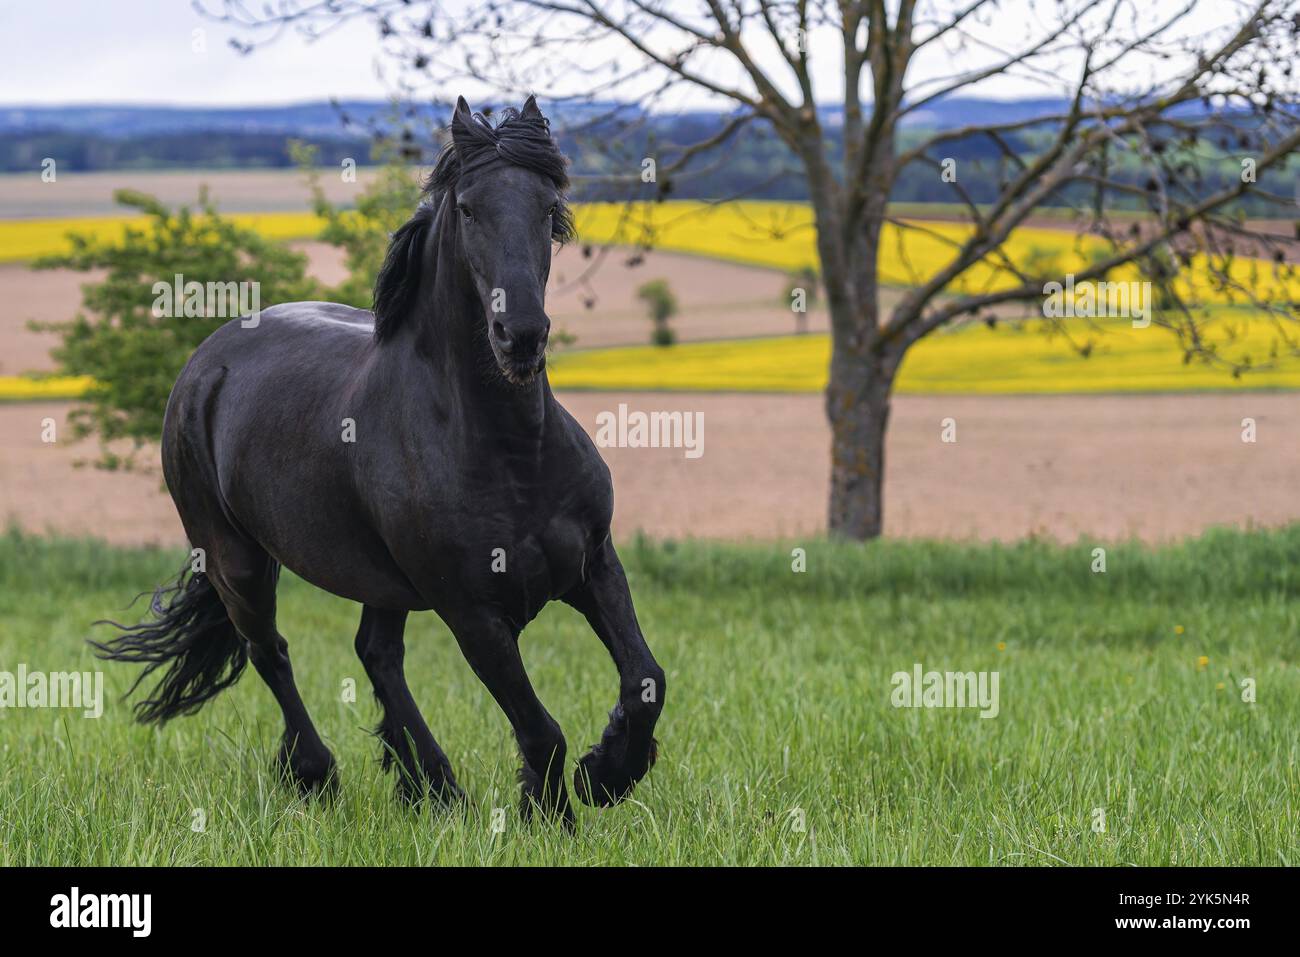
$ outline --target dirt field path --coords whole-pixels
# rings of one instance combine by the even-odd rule
[[[898,397],[892,417],[886,483],[886,526],[888,536],[1012,540],[1037,533],[1061,540],[1174,539],[1214,525],[1272,526],[1300,519],[1300,396],[1253,394],[1134,397]],[[640,530],[657,537],[773,538],[812,535],[824,529],[828,436],[818,396],[570,393],[560,399],[593,435],[598,414],[626,402],[631,410],[703,412],[704,455],[688,460],[681,449],[602,449],[614,475],[616,499],[615,531],[621,538]],[[67,403],[0,405],[0,517],[31,531],[96,536],[120,543],[179,543],[183,539],[169,499],[160,491],[159,478],[73,468],[94,449],[41,443],[42,419],[52,417],[63,427]],[[1258,442],[1241,442],[1241,420],[1256,419]],[[941,442],[941,419],[956,420],[957,442]]]

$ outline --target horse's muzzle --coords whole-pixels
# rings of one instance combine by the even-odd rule
[[[549,334],[549,320],[537,324],[521,325],[510,329],[498,319],[491,323],[491,337],[498,362],[504,375],[512,382],[521,383],[527,382],[541,371],[545,363],[545,352]]]

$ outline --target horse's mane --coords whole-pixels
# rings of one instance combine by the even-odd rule
[[[422,184],[423,199],[410,220],[394,233],[374,287],[375,339],[382,341],[391,336],[410,311],[411,302],[418,287],[421,261],[427,238],[445,198],[464,179],[503,165],[514,165],[547,176],[562,197],[552,221],[552,240],[562,244],[574,238],[573,214],[564,197],[569,185],[566,162],[550,130],[549,121],[534,107],[523,112],[510,107],[502,111],[494,124],[485,114],[476,111],[468,121],[456,114],[452,123],[453,140],[442,148],[433,168]]]

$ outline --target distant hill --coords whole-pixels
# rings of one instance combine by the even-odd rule
[[[356,100],[337,103],[322,101],[277,106],[201,107],[96,104],[0,107],[0,172],[38,172],[44,157],[56,157],[61,171],[132,169],[255,169],[293,166],[289,141],[302,139],[319,147],[321,163],[335,165],[348,156],[361,165],[370,162],[373,131],[413,120],[418,130],[444,124],[449,109],[428,104],[397,107],[388,102]],[[724,123],[727,115],[706,109],[676,114],[645,114],[637,104],[596,103],[583,105],[543,103],[564,149],[574,160],[575,193],[579,199],[621,199],[627,197],[627,185],[610,185],[610,179],[638,173],[643,156],[673,156],[673,146],[706,139]],[[642,190],[643,195],[717,199],[735,197],[805,200],[806,184],[791,153],[765,124],[752,124],[728,143],[721,159],[702,160],[671,183],[662,181]],[[935,100],[906,117],[900,136],[903,146],[918,141],[926,132],[982,123],[1008,123],[1066,111],[1069,103],[1060,99],[1003,100],[950,96]],[[986,137],[968,137],[945,144],[945,155],[960,162],[962,187],[976,203],[996,199],[1006,162],[998,145]],[[901,202],[959,202],[962,197],[922,163],[905,169],[891,198]],[[1237,175],[1239,168],[1225,137],[1223,147],[1207,146],[1202,164],[1206,189]],[[1051,131],[1042,128],[1003,135],[1004,141],[1023,156],[1044,147]],[[818,111],[834,153],[842,126],[842,108],[828,105]],[[1143,182],[1139,158],[1129,157],[1117,175],[1134,183]],[[1275,193],[1290,194],[1294,188],[1281,169],[1265,177]],[[413,158],[428,163],[434,154],[431,137],[418,135]],[[1184,108],[1189,114],[1201,111],[1200,103]]]
[[[358,100],[337,102],[321,101],[277,106],[205,107],[98,104],[0,107],[0,172],[20,172],[38,169],[44,157],[55,157],[63,170],[80,171],[121,169],[268,168],[292,166],[288,142],[299,139],[320,147],[322,162],[333,164],[348,156],[363,164],[370,162],[373,129],[390,129],[402,121],[437,127],[446,121],[447,109],[426,105],[396,107],[391,102]],[[640,115],[637,107],[617,107],[613,104],[593,104],[564,111],[576,123],[617,109],[623,117]]]
[[[318,101],[284,105],[228,107],[92,104],[48,106],[0,106],[0,136],[54,131],[87,134],[117,139],[143,135],[200,131],[254,134],[274,134],[326,138],[346,136],[342,117],[361,127],[393,118],[395,107],[389,101],[351,100],[336,102]],[[950,95],[930,102],[905,118],[905,127],[947,129],[978,122],[1008,123],[1066,111],[1070,102],[1060,98],[1032,98],[1005,100]],[[560,129],[617,111],[623,119],[643,116],[638,105],[607,102],[554,104],[541,103]],[[426,104],[403,105],[400,113],[439,122],[446,120],[449,108]],[[670,124],[678,117],[719,119],[722,113],[702,110],[658,117],[658,122]],[[837,106],[819,107],[819,115],[828,127],[840,126],[843,108]]]
[[[210,107],[113,105],[23,106],[0,107],[0,136],[52,131],[83,134],[115,139],[199,131],[254,134],[281,134],[305,137],[342,137],[345,133],[339,111],[362,122],[383,117],[392,111],[391,105],[383,102],[357,101],[335,104],[321,101],[280,106]]]
[[[337,102],[321,101],[272,106],[208,107],[96,104],[45,106],[0,106],[0,135],[18,135],[52,131],[86,134],[118,139],[144,135],[200,131],[255,134],[277,134],[325,138],[346,136],[340,118],[345,116],[358,125],[382,121],[393,116],[394,106],[386,101],[352,100]],[[928,104],[906,120],[909,126],[946,128],[976,121],[1009,122],[1064,108],[1066,101],[1049,99],[1001,100],[950,97]],[[560,128],[608,112],[616,107],[611,103],[557,106],[543,103],[543,108],[556,117]],[[425,105],[402,109],[438,121],[446,118],[446,110]],[[839,125],[840,107],[826,107],[819,111],[829,126]],[[640,116],[639,107],[624,104],[621,115]],[[697,110],[686,115],[717,118],[718,113]]]
[[[344,127],[345,118],[352,126],[363,129],[371,124],[388,122],[398,115],[440,123],[445,121],[450,111],[427,104],[396,106],[388,101],[352,100],[344,101],[319,101],[285,105],[230,107],[92,104],[47,106],[0,106],[0,135],[20,135],[52,131],[90,135],[118,139],[149,135],[195,132],[213,133],[276,134],[316,138],[346,137],[357,133]],[[579,121],[615,109],[615,104],[600,103],[565,107],[566,119]],[[620,107],[624,114],[639,115],[639,109],[633,106]]]

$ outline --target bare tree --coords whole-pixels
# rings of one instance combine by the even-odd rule
[[[1247,193],[1283,203],[1259,185],[1259,173],[1285,164],[1300,144],[1294,71],[1300,28],[1297,0],[1174,0],[1160,4],[1127,0],[502,0],[483,3],[403,2],[399,0],[274,0],[254,13],[235,0],[227,0],[221,18],[236,26],[245,50],[288,28],[314,35],[355,17],[374,20],[386,52],[406,67],[401,83],[411,92],[423,81],[448,94],[467,83],[517,99],[530,90],[562,103],[636,103],[647,106],[707,100],[728,104],[715,130],[695,143],[679,144],[667,167],[675,171],[720,148],[749,123],[766,124],[796,158],[813,210],[833,345],[825,407],[832,431],[829,528],[837,536],[865,540],[881,533],[885,435],[895,377],[910,346],[934,331],[1005,303],[1042,302],[1046,280],[1006,252],[1008,236],[1044,206],[1074,206],[1076,228],[1105,237],[1107,253],[1073,275],[1076,284],[1104,278],[1118,267],[1138,263],[1163,291],[1159,324],[1173,331],[1186,356],[1223,364],[1235,375],[1249,362],[1222,356],[1204,337],[1205,314],[1175,278],[1193,265],[1211,282],[1248,300],[1256,293],[1230,266],[1243,252],[1282,260],[1283,240],[1246,222],[1238,201]],[[880,268],[884,226],[926,231],[924,223],[891,218],[889,200],[902,171],[916,163],[933,166],[937,193],[948,147],[978,140],[997,145],[1006,163],[996,198],[977,204],[956,181],[942,187],[961,202],[969,231],[950,244],[949,260],[919,280],[892,309],[881,309]],[[1015,121],[980,121],[908,138],[906,122],[946,97],[1012,89],[1053,105]],[[1215,143],[1251,172],[1210,188],[1200,173]],[[1298,351],[1283,325],[1297,310],[1274,294],[1257,306],[1275,321],[1284,352]],[[977,267],[997,269],[1003,281],[976,292],[960,281]],[[1137,218],[1111,215],[1119,204],[1139,210]]]

